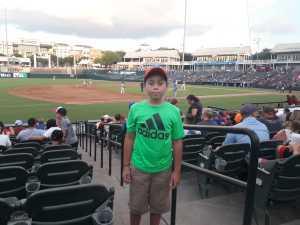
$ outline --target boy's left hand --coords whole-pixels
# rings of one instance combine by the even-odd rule
[[[171,175],[171,178],[170,185],[173,189],[177,187],[179,185],[181,178],[181,172],[177,172],[173,171]]]

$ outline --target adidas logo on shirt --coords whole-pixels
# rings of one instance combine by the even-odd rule
[[[170,134],[169,133],[165,131],[165,127],[164,126],[161,118],[159,114],[157,114],[159,113],[155,114],[150,118],[145,121],[145,123],[141,124],[141,125],[138,129],[138,133],[143,136],[147,138],[163,140],[167,140],[170,136]]]

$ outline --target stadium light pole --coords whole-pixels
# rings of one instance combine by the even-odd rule
[[[184,19],[184,24],[183,39],[183,43],[182,58],[182,71],[184,71],[185,54],[185,47],[186,37],[186,33],[187,17],[187,0],[185,0],[185,4]]]
[[[250,51],[252,52],[251,37],[251,33],[250,20],[249,5],[249,0],[246,0],[246,6],[247,18],[248,34],[249,43],[250,47]],[[250,60],[250,68],[252,68],[252,60]]]

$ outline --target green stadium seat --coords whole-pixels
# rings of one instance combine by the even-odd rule
[[[15,166],[10,166],[12,167],[0,167],[0,198],[15,197],[19,198],[17,199],[25,198],[26,196],[25,184],[26,184],[28,177],[28,173],[24,168]]]
[[[29,141],[27,142],[23,142],[17,143],[12,147],[16,148],[20,148],[29,147],[36,148],[37,151],[40,151],[42,147],[40,143],[38,142],[33,141]]]
[[[90,178],[91,181],[92,173],[92,168],[86,162],[79,160],[68,160],[70,161],[56,162],[51,162],[43,164],[41,166],[37,171],[37,179],[41,182],[40,187],[42,189],[60,187],[80,184],[83,178]]]
[[[33,157],[37,157],[39,154],[40,153],[36,148],[32,147],[17,147],[19,148],[14,147],[12,148],[6,149],[8,150],[2,153],[5,154],[13,154],[24,153],[33,155]]]
[[[42,154],[40,160],[41,164],[44,164],[50,162],[64,161],[71,160],[76,160],[81,158],[81,155],[80,155],[75,151],[71,149],[67,149],[65,150],[55,150],[47,151],[43,153]]]
[[[18,154],[14,154],[0,155],[0,167],[14,166],[18,166],[23,167],[26,171],[31,170],[32,167],[34,162],[34,158],[33,158],[32,154],[24,153],[16,153]]]
[[[45,146],[43,152],[49,151],[52,150],[59,150],[72,149],[72,146],[67,144],[63,144],[59,145],[51,145]]]
[[[100,214],[103,209],[109,208],[112,210],[114,195],[114,189],[109,190],[105,187],[101,185],[94,185],[90,184],[88,185],[82,185],[50,189],[37,192],[31,195],[26,202],[25,207],[26,212],[32,220],[32,224],[39,225],[44,225],[48,224],[55,225],[93,225],[93,215],[96,213]]]
[[[269,171],[259,168],[256,181],[255,200],[255,205],[257,209],[262,209],[265,214],[265,225],[271,225],[271,219],[268,209],[272,206],[277,206],[275,207],[283,206],[287,204],[289,205],[293,203],[299,202],[300,198],[300,155],[296,155],[284,160],[279,160],[275,163],[273,168]]]
[[[6,225],[10,218],[10,216],[12,213],[14,209],[3,199],[0,198],[0,225]]]
[[[276,141],[272,140],[270,141],[265,141],[260,143],[260,148],[259,150],[258,157],[270,160],[276,159],[277,157],[277,151],[276,151],[278,146],[282,144],[282,141]]]

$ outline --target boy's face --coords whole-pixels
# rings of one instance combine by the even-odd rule
[[[146,80],[145,85],[145,90],[147,94],[150,98],[152,100],[159,100],[163,99],[164,95],[166,94],[167,88],[167,83],[163,77],[159,75],[152,75]]]

